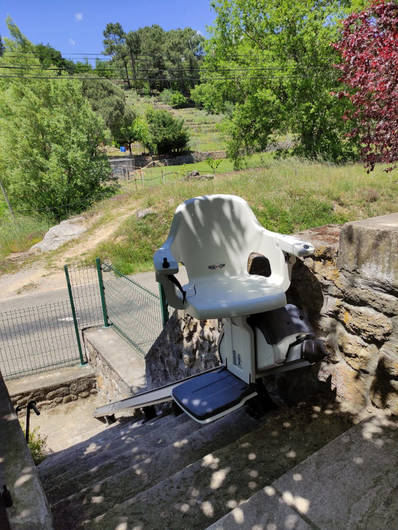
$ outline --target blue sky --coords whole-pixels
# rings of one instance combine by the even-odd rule
[[[207,36],[206,26],[211,25],[214,19],[214,12],[210,7],[210,0],[138,0],[127,2],[114,2],[107,0],[0,0],[0,35],[7,36],[8,32],[5,22],[6,16],[10,16],[24,34],[35,44],[42,43],[49,44],[63,53],[64,57],[75,58],[80,54],[91,53],[99,53],[103,50],[102,41],[102,32],[108,22],[120,22],[126,32],[147,25],[158,24],[166,30],[180,28],[189,26]]]

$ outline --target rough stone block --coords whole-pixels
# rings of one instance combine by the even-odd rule
[[[367,305],[387,315],[398,315],[398,297],[388,292],[391,288],[388,283],[383,284],[367,280],[356,274],[352,274],[342,273],[339,278],[338,283],[338,287],[344,294],[345,301],[354,305]]]
[[[378,356],[379,350],[375,344],[367,344],[358,336],[350,334],[340,325],[337,332],[337,340],[340,351],[345,356],[347,364],[356,371],[363,370],[369,373],[374,374],[376,370],[378,362]]]
[[[370,383],[370,378],[362,373],[354,370],[343,360],[336,364],[322,363],[318,376],[323,381],[330,381],[332,389],[335,390],[337,398],[341,404],[342,410],[351,413],[356,413],[365,407],[368,403],[368,399]]]
[[[60,387],[47,393],[46,398],[47,400],[51,400],[57,397],[62,397],[69,394],[69,387]]]
[[[398,289],[398,212],[387,215],[345,224],[341,230],[338,267],[347,271],[359,273],[362,277],[387,283]]]
[[[77,395],[81,398],[87,398],[90,394],[89,392],[85,391],[80,393]]]
[[[70,386],[70,391],[73,393],[77,393],[85,391],[89,389],[92,383],[89,379],[80,379],[80,380],[73,382]]]
[[[380,342],[384,341],[392,333],[392,322],[387,316],[371,308],[364,306],[353,306],[349,304],[338,301],[336,306],[339,319],[343,322],[345,326],[351,333],[360,335],[365,340],[371,342],[377,341]]]

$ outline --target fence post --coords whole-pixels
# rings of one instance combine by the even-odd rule
[[[167,322],[169,319],[168,305],[166,299],[164,290],[162,285],[159,282],[159,290],[160,298],[161,312],[163,329],[165,327]]]
[[[100,293],[101,302],[104,322],[104,327],[109,327],[109,324],[106,304],[105,295],[105,291],[103,281],[102,271],[101,266],[101,262],[99,257],[97,257],[96,260],[96,265],[98,277]]]
[[[73,296],[70,280],[68,266],[64,264],[64,268],[66,279],[68,291],[72,314],[77,342],[80,360],[81,365],[87,364],[87,360],[84,359],[83,354],[81,343],[80,335],[78,325],[76,314],[75,306]]]

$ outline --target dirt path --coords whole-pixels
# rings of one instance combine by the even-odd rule
[[[126,218],[134,214],[134,210],[130,206],[118,210],[118,217],[111,220],[94,228],[90,229],[98,220],[99,216],[92,217],[87,220],[87,231],[76,239],[64,245],[64,250],[60,249],[52,252],[47,252],[33,262],[23,267],[18,272],[0,275],[0,303],[5,301],[16,296],[36,293],[40,294],[58,289],[64,289],[66,285],[63,265],[76,257],[76,261],[93,249],[99,244],[112,236]],[[19,262],[29,259],[29,253],[24,253],[15,258]],[[49,259],[56,256],[56,265],[51,265]]]

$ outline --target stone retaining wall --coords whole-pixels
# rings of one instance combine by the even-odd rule
[[[30,400],[35,400],[39,409],[50,409],[55,407],[60,404],[87,398],[91,394],[97,394],[95,373],[79,377],[75,380],[53,385],[44,386],[40,388],[19,393],[11,396],[11,401],[14,407],[26,405]],[[21,414],[25,413],[24,409]]]
[[[187,315],[182,311],[178,310],[173,313],[164,331],[159,336],[145,357],[148,387],[156,387],[177,380],[213,367],[220,363],[217,351],[217,342],[222,325],[221,321],[215,320],[200,321]]]
[[[119,168],[123,168],[132,170],[142,168],[153,161],[159,162],[162,165],[168,166],[171,165],[179,165],[197,163],[205,160],[209,158],[218,159],[222,159],[226,157],[225,151],[214,151],[212,152],[189,152],[173,157],[169,157],[166,155],[140,155],[120,157],[109,157],[109,161],[112,169]]]
[[[106,403],[126,398],[131,395],[131,391],[130,387],[118,372],[114,370],[106,359],[103,352],[96,348],[84,335],[85,345],[90,365],[94,368],[96,374],[97,388],[101,402]]]

